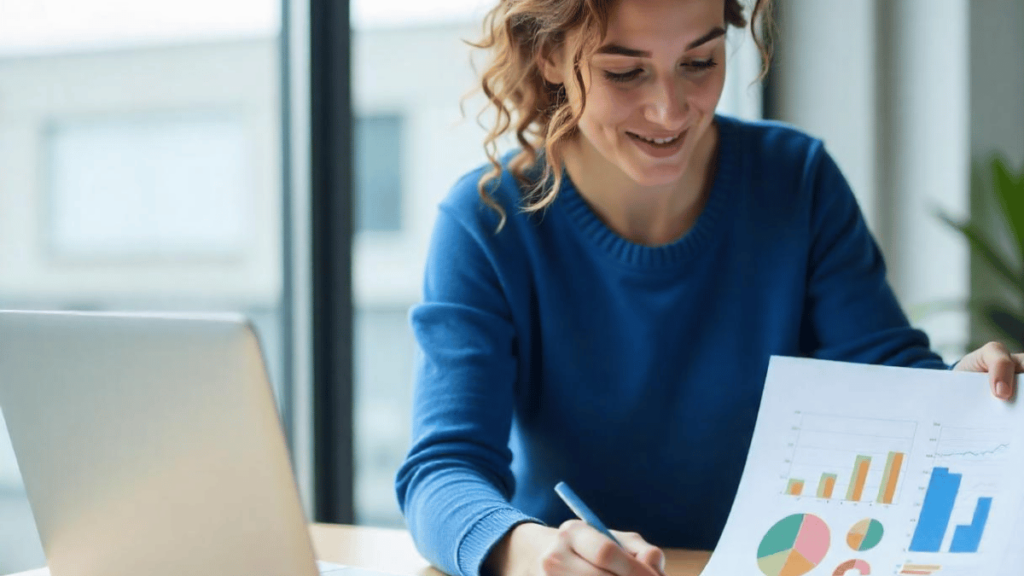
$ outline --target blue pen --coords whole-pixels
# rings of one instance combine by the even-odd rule
[[[555,486],[554,490],[565,503],[578,517],[613,541],[621,547],[621,544],[595,514],[565,482],[560,482]]]

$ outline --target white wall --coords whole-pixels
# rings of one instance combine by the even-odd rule
[[[776,114],[778,118],[796,125],[823,140],[848,179],[873,231],[878,234],[879,208],[876,204],[875,142],[877,138],[875,118],[877,106],[874,83],[876,42],[874,24],[876,8],[873,2],[864,0],[779,0],[778,22],[780,27],[773,67]]]
[[[883,111],[884,127],[879,145],[886,152],[878,157],[883,186],[879,190],[881,203],[889,208],[884,227],[887,231],[885,248],[891,263],[890,277],[899,295],[911,306],[948,299],[963,300],[969,292],[969,255],[965,242],[935,217],[936,209],[953,214],[967,213],[969,193],[969,99],[968,65],[970,58],[966,0],[904,0],[882,4],[880,22],[886,30],[885,77],[878,79],[884,88]],[[947,351],[950,361],[960,353],[956,348],[966,345],[968,328],[966,312],[937,314],[921,319],[920,325],[932,335],[935,346]]]

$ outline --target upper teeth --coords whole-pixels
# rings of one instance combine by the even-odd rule
[[[653,139],[640,136],[639,137],[644,140],[650,142],[657,144],[665,144],[673,141],[678,138],[678,134],[677,136],[662,139],[656,138]]]

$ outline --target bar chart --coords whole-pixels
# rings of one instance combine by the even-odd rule
[[[943,427],[937,440],[933,457],[935,465],[931,470],[921,509],[909,548],[911,552],[967,554],[978,552],[981,547],[987,524],[1002,483],[998,465],[1010,449],[1006,431],[980,428],[967,428]]]
[[[793,426],[790,445],[792,457],[787,460],[788,465],[783,493],[788,496],[867,503],[892,504],[897,501],[906,471],[906,462],[917,431],[917,423],[913,421],[884,420],[812,413],[801,413],[798,425]]]

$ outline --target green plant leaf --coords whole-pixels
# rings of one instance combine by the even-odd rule
[[[1001,206],[1003,215],[1013,234],[1019,258],[1024,258],[1024,172],[1019,176],[1014,175],[998,155],[992,159],[992,173],[993,177],[992,184]]]
[[[998,252],[988,240],[983,237],[976,224],[972,222],[962,223],[956,222],[943,213],[939,213],[938,217],[947,224],[957,230],[967,238],[972,249],[979,255],[1016,290],[1024,292],[1024,284],[1021,279],[1023,274],[1002,256]]]
[[[1006,337],[1008,346],[1015,351],[1019,351],[1024,349],[1024,318],[1019,312],[1015,312],[999,306],[989,306],[985,311],[985,316],[994,327]]]

